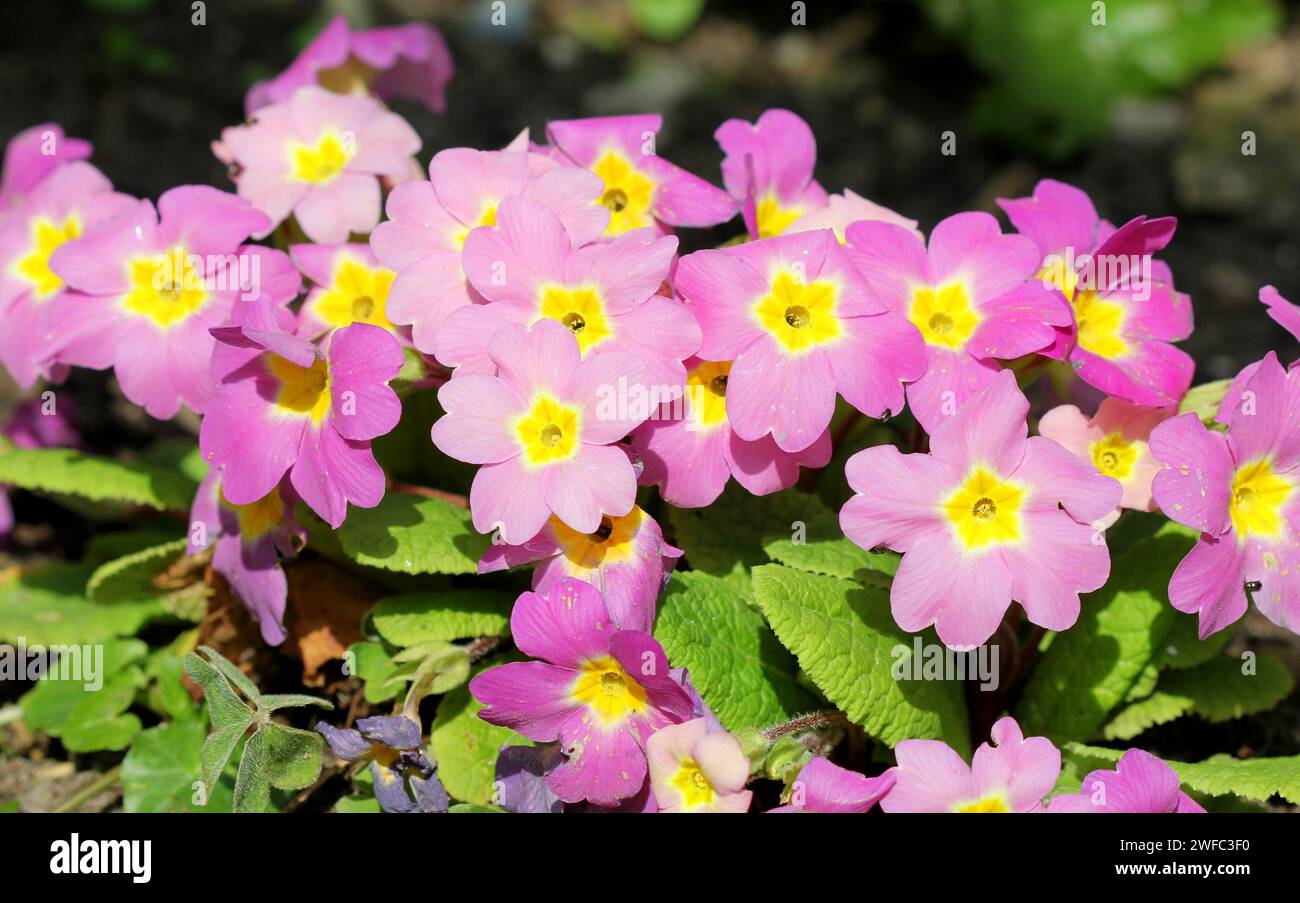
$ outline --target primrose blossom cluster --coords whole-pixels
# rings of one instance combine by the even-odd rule
[[[503,749],[497,763],[501,807],[517,811],[749,811],[752,751],[723,726],[654,636],[658,600],[682,553],[647,509],[710,506],[733,479],[744,492],[769,496],[833,461],[836,417],[890,419],[911,412],[919,442],[861,448],[843,466],[853,494],[839,514],[844,533],[861,548],[902,554],[889,594],[893,620],[909,633],[932,627],[954,649],[987,642],[1016,602],[1033,625],[1062,632],[1079,620],[1080,596],[1103,587],[1112,567],[1105,532],[1123,510],[1158,511],[1201,534],[1168,588],[1173,606],[1199,615],[1202,636],[1230,626],[1253,601],[1277,625],[1300,630],[1300,378],[1270,355],[1238,376],[1217,417],[1227,432],[1175,411],[1192,382],[1193,360],[1174,345],[1192,332],[1191,302],[1156,255],[1176,231],[1171,217],[1107,223],[1080,189],[1045,179],[1027,197],[1000,201],[1013,229],[986,212],[956,212],[929,230],[848,190],[832,195],[814,179],[816,143],[806,122],[784,109],[718,127],[721,188],[659,155],[657,114],[550,121],[539,144],[526,131],[504,149],[444,148],[419,167],[420,136],[382,101],[400,95],[441,110],[453,65],[441,36],[427,25],[354,32],[339,18],[282,74],[248,92],[248,121],[225,130],[212,149],[228,165],[235,191],[180,185],[152,202],[120,194],[88,159],[92,149],[51,123],[28,130],[9,143],[0,193],[0,361],[22,388],[64,379],[72,366],[113,371],[124,396],[157,419],[200,414],[199,448],[210,469],[193,504],[190,554],[207,553],[274,645],[285,641],[287,582],[280,563],[301,551],[313,516],[334,529],[391,491],[371,444],[398,426],[403,400],[391,385],[409,365],[442,406],[430,437],[437,452],[476,468],[467,502],[474,528],[494,535],[479,572],[532,567],[532,588],[514,602],[509,635],[526,660],[486,668],[469,683],[485,721],[511,728],[537,745]],[[812,756],[794,777],[779,811],[1197,811],[1170,767],[1138,749],[1085,779],[1079,793],[1051,797],[1062,764],[1058,749],[1003,717],[969,764],[938,740],[901,740],[895,766],[872,778]],[[341,757],[372,762],[385,809],[445,810],[447,804],[414,725],[394,717],[326,735]],[[1073,373],[1071,401],[1033,418],[1024,386],[1039,372]],[[679,230],[720,227],[739,218],[744,233],[720,247],[681,254]],[[1300,310],[1265,288],[1269,314],[1299,335]],[[636,389],[651,405],[609,404],[610,392]]]

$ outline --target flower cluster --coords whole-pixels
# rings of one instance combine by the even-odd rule
[[[91,147],[45,124],[10,143],[0,193],[0,361],[21,387],[63,380],[72,366],[112,371],[124,396],[157,419],[199,414],[198,443],[209,470],[193,504],[189,554],[207,554],[273,645],[286,640],[287,561],[300,553],[316,520],[338,530],[356,507],[375,508],[390,487],[371,444],[399,426],[405,398],[391,383],[435,390],[439,409],[426,448],[474,468],[466,504],[475,531],[493,535],[478,572],[534,568],[509,617],[509,639],[524,657],[478,670],[468,685],[485,720],[528,738],[497,757],[498,805],[516,811],[745,812],[759,803],[750,782],[768,745],[722,724],[655,635],[661,598],[676,566],[691,561],[662,512],[713,505],[731,481],[755,497],[778,493],[836,462],[851,490],[838,515],[844,535],[863,550],[901,554],[887,593],[894,624],[963,651],[991,640],[1016,602],[1033,626],[1066,632],[1112,573],[1107,531],[1127,511],[1156,512],[1200,534],[1167,588],[1174,609],[1199,615],[1202,638],[1236,622],[1251,600],[1275,624],[1300,632],[1300,377],[1270,354],[1235,379],[1214,419],[1177,411],[1192,381],[1193,360],[1173,344],[1191,334],[1191,304],[1157,254],[1173,239],[1174,219],[1137,216],[1118,228],[1101,218],[1081,189],[1047,180],[1027,198],[1000,200],[1012,230],[987,211],[958,212],[921,233],[916,222],[853,193],[831,194],[815,180],[816,143],[809,125],[786,109],[718,127],[721,188],[659,156],[657,114],[549,122],[541,145],[524,133],[504,149],[443,148],[421,169],[419,135],[385,100],[400,95],[442,110],[453,63],[440,35],[424,25],[353,32],[338,18],[280,75],[248,92],[246,123],[226,129],[212,149],[228,165],[235,191],[180,185],[153,201],[121,195],[88,159]],[[814,743],[802,748],[776,812],[1198,811],[1170,767],[1136,748],[1055,799],[1062,752],[1003,716],[969,764],[939,739],[901,739],[894,766],[872,777],[836,765]],[[409,713],[320,730],[341,759],[370,763],[378,801],[389,811],[445,811],[449,802]],[[1064,405],[1035,413],[1029,384],[1048,370],[1072,373]],[[677,231],[733,223],[734,241],[683,255]],[[32,427],[26,413],[8,433],[17,445],[71,444],[76,434]],[[1260,295],[1273,318],[1300,336],[1300,311],[1269,287]]]

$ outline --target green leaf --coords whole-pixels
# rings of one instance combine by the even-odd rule
[[[199,753],[201,779],[209,794],[219,782],[222,774],[225,770],[236,747],[252,723],[253,718],[250,712],[246,723],[232,723],[216,728],[204,741]]]
[[[138,691],[146,682],[140,668],[131,667],[112,676],[98,692],[88,693],[70,712],[61,732],[61,739],[67,751],[75,753],[125,749],[140,731],[143,726],[137,716],[126,711],[131,705]]]
[[[403,690],[400,684],[390,684],[386,683],[398,670],[383,645],[377,642],[358,642],[349,647],[347,660],[352,663],[352,673],[364,682],[364,695],[367,702],[380,703],[394,698]]]
[[[1175,611],[1173,623],[1155,657],[1154,663],[1157,667],[1178,669],[1195,667],[1216,657],[1230,641],[1235,631],[1228,627],[1202,640],[1198,638],[1198,616]]]
[[[204,654],[215,668],[248,699],[255,700],[261,695],[259,690],[245,674],[236,666],[214,649],[205,645],[199,647],[199,652]]]
[[[1177,414],[1196,413],[1207,427],[1213,424],[1222,401],[1232,383],[1232,379],[1223,379],[1191,387],[1179,404]]]
[[[76,654],[82,660],[79,666],[82,678],[90,678],[89,670],[98,670],[99,687],[95,690],[88,689],[87,683],[95,684],[94,680],[61,679],[63,674],[60,664],[56,665],[60,679],[43,678],[19,700],[25,725],[31,731],[42,731],[54,737],[60,736],[64,726],[78,705],[95,694],[114,675],[120,673],[146,656],[149,647],[138,639],[111,639],[102,644],[102,656],[92,648],[91,659],[87,664],[83,649]],[[69,678],[76,676],[75,661],[69,660]]]
[[[126,812],[228,812],[232,804],[231,786],[227,780],[219,781],[210,795],[200,795],[196,786],[201,780],[200,750],[204,743],[206,732],[202,722],[195,720],[163,724],[143,731],[135,740],[122,763],[122,777],[124,808]],[[196,802],[200,799],[206,800],[202,806]]]
[[[660,603],[654,632],[674,666],[688,668],[693,684],[727,729],[733,731],[746,727],[765,727],[788,719],[815,706],[816,700],[797,682],[797,662],[781,644],[758,611],[750,607],[731,582],[698,571],[675,572]]]
[[[676,538],[692,568],[714,576],[727,578],[749,595],[749,569],[768,562],[768,554],[764,552],[764,540],[793,536],[800,525],[815,525],[818,537],[825,535],[826,523],[837,523],[835,514],[815,496],[792,489],[762,497],[753,496],[733,482],[711,506],[693,509],[669,508],[669,519],[676,532]]]
[[[181,538],[140,550],[101,565],[91,576],[86,586],[86,595],[95,604],[111,604],[157,600],[164,610],[185,620],[198,622],[206,612],[208,589],[201,581],[176,589],[163,589],[156,585],[155,579],[185,552],[188,540]]]
[[[1244,674],[1241,660],[1232,657],[1220,656],[1198,667],[1166,672],[1160,679],[1157,690],[1150,696],[1121,710],[1106,727],[1103,735],[1108,739],[1129,739],[1147,728],[1193,712],[1212,722],[1220,722],[1269,709],[1289,695],[1295,683],[1284,663],[1271,656],[1259,656],[1254,674]]]
[[[133,635],[145,624],[163,614],[162,606],[157,599],[103,605],[90,602],[84,595],[84,588],[92,569],[86,566],[58,563],[0,576],[0,641],[16,642],[20,637],[33,645],[63,645],[101,642],[112,637]]]
[[[314,782],[320,774],[322,762],[323,738],[319,733],[285,726],[267,721],[257,733],[266,734],[265,761],[267,776],[270,785],[282,790],[297,790],[308,786]]]
[[[191,652],[184,659],[184,672],[202,688],[209,707],[209,715],[214,729],[241,723],[245,725],[251,724],[252,712],[247,704],[241,700],[231,687],[227,675],[196,653]],[[214,660],[224,662],[224,658],[204,646],[202,650],[214,656]],[[251,694],[244,692],[256,698],[255,687]]]
[[[143,464],[129,463],[67,449],[15,449],[0,456],[0,482],[25,489],[75,496],[93,501],[117,502],[163,510],[189,510],[198,484],[178,472],[150,467]]]
[[[249,812],[259,813],[267,810],[270,799],[270,789],[267,760],[268,735],[264,727],[252,735],[244,745],[239,764],[233,798],[233,810],[238,813]]]
[[[355,795],[339,799],[335,804],[335,812],[340,813],[379,813],[383,811],[374,795]]]
[[[484,706],[471,696],[467,686],[461,686],[444,696],[439,705],[431,731],[430,740],[431,754],[438,764],[439,776],[450,796],[462,802],[485,804],[492,800],[496,760],[500,748],[505,745],[531,746],[533,742],[509,729],[487,723],[477,716]]]
[[[333,710],[335,706],[327,700],[317,697],[304,694],[266,694],[258,697],[256,701],[259,708],[267,712],[272,712],[282,708],[314,705],[321,708]]]
[[[449,814],[476,814],[499,813],[505,813],[506,810],[492,805],[480,804],[459,803],[450,806],[448,810]]]
[[[1112,572],[1105,588],[1083,597],[1080,617],[1073,627],[1056,635],[1048,649],[1040,656],[1016,711],[1026,735],[1045,735],[1057,742],[1086,739],[1098,733],[1108,713],[1123,701],[1135,683],[1141,679],[1173,623],[1173,610],[1166,597],[1169,575],[1195,542],[1187,528],[1168,522],[1152,536],[1140,540],[1112,560]]]
[[[1213,796],[1231,794],[1261,801],[1277,795],[1294,804],[1300,804],[1300,756],[1237,759],[1222,753],[1198,763],[1186,763],[1164,760],[1177,773],[1184,788]],[[1075,762],[1076,771],[1081,774],[1099,768],[1112,769],[1123,753],[1119,751],[1072,742],[1062,748],[1064,757]]]
[[[439,499],[400,492],[388,492],[378,506],[369,509],[354,508],[336,534],[343,554],[360,564],[408,574],[476,574],[479,559],[488,547],[489,538],[474,531],[468,510]]]
[[[910,649],[909,637],[896,626],[891,616],[887,592],[877,587],[865,587],[842,579],[802,572],[778,564],[754,568],[753,583],[756,600],[783,644],[795,654],[801,666],[831,702],[871,735],[892,746],[908,738],[943,739],[965,756],[970,748],[962,681],[898,681],[894,676],[897,646]]]
[[[399,595],[381,599],[375,606],[370,616],[375,628],[384,639],[397,646],[412,646],[433,641],[448,641],[456,639],[508,635],[512,599],[505,593],[483,590],[450,590],[435,592]]]

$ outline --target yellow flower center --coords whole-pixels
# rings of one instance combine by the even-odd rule
[[[682,759],[677,771],[670,780],[670,784],[681,793],[683,807],[689,810],[712,804],[718,795],[696,762],[691,759]]]
[[[976,467],[962,485],[940,503],[940,508],[967,552],[973,552],[995,544],[1010,544],[1018,541],[1021,536],[1020,508],[1023,500],[1024,488],[1010,481],[1003,480],[984,467]]]
[[[317,81],[320,86],[334,93],[358,96],[369,96],[369,87],[375,75],[375,69],[351,55],[343,64],[319,71],[317,75]]]
[[[557,320],[569,329],[577,339],[581,353],[585,354],[613,334],[612,323],[605,313],[604,305],[599,290],[593,286],[568,287],[556,285],[548,285],[541,288],[537,314],[537,319],[548,318]]]
[[[1231,520],[1240,542],[1251,536],[1277,537],[1283,532],[1284,520],[1281,512],[1296,487],[1292,481],[1274,473],[1270,459],[1263,458],[1240,466],[1234,476],[1231,493],[1230,512]]]
[[[953,811],[959,813],[1006,813],[1010,810],[1004,797],[1000,793],[969,802],[959,803],[953,806]]]
[[[355,322],[367,323],[394,332],[393,325],[386,316],[386,304],[395,276],[395,272],[383,267],[371,267],[352,257],[342,254],[334,268],[329,286],[316,297],[310,306],[313,313],[321,320],[333,328],[343,328]]]
[[[261,499],[248,504],[240,505],[233,504],[226,499],[223,492],[220,498],[221,505],[235,512],[238,519],[241,537],[247,540],[259,538],[279,526],[284,518],[284,506],[278,487]]]
[[[773,194],[769,193],[757,201],[755,208],[755,215],[759,238],[767,238],[782,234],[785,230],[803,214],[803,210],[797,207],[782,207],[778,199]]]
[[[267,369],[281,383],[275,399],[276,409],[284,416],[306,416],[316,425],[321,424],[328,415],[332,401],[327,361],[318,360],[310,367],[302,367],[282,357],[273,354],[268,356]]]
[[[526,464],[532,468],[567,459],[575,455],[578,450],[581,420],[581,411],[578,407],[564,404],[548,394],[540,393],[535,396],[529,411],[514,420],[513,426]]]
[[[794,273],[781,271],[773,279],[769,293],[754,305],[753,312],[759,324],[770,333],[788,353],[797,354],[833,341],[840,336],[840,321],[836,314],[837,286],[829,281],[804,282]]]
[[[199,310],[207,300],[204,279],[196,258],[191,258],[180,246],[167,253],[132,258],[127,264],[128,276],[131,287],[121,300],[122,308],[128,313],[150,319],[157,325],[164,328],[170,327],[182,321]]]
[[[969,293],[964,283],[957,281],[939,287],[917,286],[913,289],[908,318],[920,330],[927,344],[952,349],[961,348],[974,332],[980,321],[979,316],[971,304]]]
[[[725,399],[730,370],[733,362],[705,362],[700,363],[687,373],[687,400],[689,404],[689,416],[693,418],[699,428],[710,429],[719,426],[727,420]]]
[[[1039,272],[1037,278],[1046,280],[1061,290],[1070,302],[1074,310],[1077,329],[1077,344],[1083,350],[1106,359],[1122,358],[1128,351],[1128,345],[1122,334],[1125,321],[1125,310],[1118,302],[1101,299],[1093,289],[1079,289],[1077,273],[1066,270],[1063,261]]]
[[[1126,440],[1116,431],[1091,444],[1090,449],[1093,463],[1101,473],[1122,481],[1130,475],[1139,456],[1143,443]]]
[[[599,202],[611,211],[610,222],[606,230],[606,235],[617,235],[635,229],[653,225],[651,210],[656,184],[651,178],[636,168],[627,157],[612,149],[605,151],[590,168],[604,181],[604,189]]]
[[[50,269],[49,261],[54,251],[64,243],[80,236],[83,227],[77,214],[69,214],[60,225],[42,216],[34,217],[31,222],[31,244],[29,252],[16,259],[11,266],[11,271],[32,286],[32,292],[37,301],[43,301],[57,292],[63,285],[63,280]]]
[[[551,520],[551,527],[568,565],[569,575],[582,576],[605,565],[627,560],[633,554],[635,538],[645,514],[641,508],[634,506],[628,514],[621,517],[604,516],[598,529],[592,533],[578,533],[553,516]]]
[[[605,725],[616,724],[631,715],[643,711],[647,704],[647,695],[643,687],[612,658],[607,657],[585,662],[571,690],[570,695],[576,704],[586,706],[594,712]]]
[[[341,174],[355,154],[356,150],[353,140],[345,141],[336,130],[328,129],[319,136],[315,145],[311,146],[293,141],[289,145],[293,179],[314,184],[327,184]]]
[[[497,207],[496,203],[485,203],[483,211],[478,219],[472,226],[459,227],[453,231],[452,240],[457,249],[462,249],[469,232],[474,228],[480,226],[496,226]]]

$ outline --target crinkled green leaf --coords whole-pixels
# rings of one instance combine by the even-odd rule
[[[803,669],[831,702],[873,736],[890,745],[909,738],[943,739],[964,755],[970,748],[962,681],[899,681],[894,678],[895,648],[910,645],[910,638],[893,623],[887,591],[840,579],[768,564],[753,570],[753,584],[756,601],[783,644],[794,653]]]
[[[321,771],[323,744],[323,737],[317,732],[294,728],[268,721],[259,729],[259,734],[266,734],[265,759],[268,780],[271,786],[284,790],[297,790],[308,786],[316,780]]]
[[[1126,740],[1137,736],[1148,728],[1174,720],[1188,713],[1192,707],[1192,701],[1187,698],[1156,691],[1147,697],[1132,703],[1119,710],[1104,727],[1102,735],[1107,740]]]
[[[1275,794],[1294,804],[1300,804],[1300,756],[1238,759],[1224,753],[1197,763],[1185,763],[1166,760],[1178,775],[1184,788],[1213,796],[1231,794],[1265,802]],[[1081,774],[1100,768],[1112,768],[1122,755],[1120,751],[1071,742],[1062,747],[1063,757],[1076,762],[1076,770]]]
[[[370,616],[375,628],[385,640],[398,646],[413,646],[421,643],[487,636],[508,635],[512,599],[505,593],[483,590],[449,590],[387,597],[377,603]]]
[[[57,645],[101,642],[112,637],[134,635],[144,624],[164,614],[158,599],[98,605],[85,598],[84,589],[92,569],[85,565],[57,563],[41,567],[0,576],[0,641],[15,642],[22,637],[30,644]]]
[[[96,501],[118,502],[164,510],[188,510],[197,489],[197,483],[180,473],[136,463],[129,463],[68,449],[15,449],[0,455],[0,483],[27,489],[74,496]]]
[[[762,497],[753,496],[733,482],[712,505],[694,509],[670,508],[669,519],[676,532],[677,544],[683,548],[692,569],[730,580],[749,597],[749,569],[770,560],[764,549],[764,541],[793,537],[801,525],[806,529],[811,523],[817,536],[827,536],[827,524],[837,523],[835,514],[813,495],[792,489]]]
[[[788,719],[815,706],[815,699],[797,682],[797,663],[773,633],[761,614],[749,605],[733,584],[721,578],[695,571],[675,572],[660,603],[654,632],[673,666],[688,668],[693,685],[729,731],[752,726],[765,727]]]
[[[369,509],[353,508],[336,534],[343,554],[361,564],[409,574],[472,574],[477,572],[478,561],[488,547],[489,539],[473,530],[469,511],[441,499],[400,492],[388,492],[378,506]]]
[[[134,552],[101,565],[92,575],[86,585],[86,595],[95,604],[113,604],[144,601],[156,599],[165,611],[185,620],[199,621],[206,611],[208,589],[200,580],[175,590],[157,586],[154,580],[185,552],[188,540],[181,538]]]
[[[270,786],[267,765],[267,750],[269,739],[267,732],[263,728],[250,736],[245,744],[240,758],[233,798],[233,811],[238,812],[266,812],[270,801]]]
[[[1168,522],[1152,536],[1139,540],[1113,559],[1110,579],[1101,590],[1083,597],[1080,617],[1073,627],[1056,635],[1048,649],[1040,656],[1020,700],[1016,713],[1026,735],[1045,735],[1059,743],[1066,740],[1084,740],[1098,733],[1108,713],[1123,701],[1135,683],[1141,679],[1173,623],[1173,610],[1167,599],[1168,578],[1195,541],[1186,528]]]
[[[230,812],[233,797],[230,782],[224,779],[217,781],[214,792],[208,793],[200,785],[201,779],[200,750],[206,738],[205,726],[199,720],[163,724],[143,731],[135,740],[122,763],[122,777],[124,810],[130,812]]]
[[[500,748],[505,745],[531,746],[533,742],[509,729],[487,723],[477,716],[483,707],[470,693],[467,686],[461,686],[444,696],[439,705],[430,736],[431,754],[438,764],[439,776],[450,796],[462,802],[484,804],[492,800],[496,760]]]

